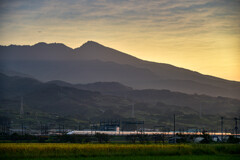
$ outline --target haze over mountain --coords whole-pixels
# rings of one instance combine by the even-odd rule
[[[176,92],[172,92],[167,90],[135,90],[131,88],[115,82],[99,82],[91,84],[73,84],[62,81],[52,81],[44,83],[35,79],[15,76],[7,76],[0,73],[0,117],[7,117],[13,121],[17,128],[23,123],[33,127],[38,127],[40,122],[51,124],[65,123],[68,127],[81,124],[84,128],[89,127],[89,121],[93,121],[117,119],[125,120],[133,118],[137,120],[144,120],[146,127],[153,126],[157,124],[172,127],[172,115],[175,114],[178,116],[178,127],[210,128],[217,129],[220,116],[231,119],[239,115],[240,111],[240,100],[220,97],[214,97],[199,95],[193,95]],[[23,97],[23,102],[24,112],[23,119],[19,119],[19,115],[21,99]],[[232,128],[233,120],[224,123],[225,127]],[[132,108],[133,104],[135,109],[135,116],[132,118]]]
[[[43,43],[39,43],[32,46],[18,46],[14,45],[6,46],[0,46],[0,61],[2,70],[11,70],[29,75],[43,81],[57,80],[61,80],[73,83],[113,82],[118,82],[137,89],[165,89],[187,93],[207,94],[213,96],[222,96],[236,98],[240,98],[240,82],[230,81],[202,74],[185,69],[176,67],[172,65],[161,63],[156,63],[142,60],[132,56],[104,46],[93,41],[89,41],[80,47],[75,49],[71,49],[63,44],[55,43],[49,44]]]

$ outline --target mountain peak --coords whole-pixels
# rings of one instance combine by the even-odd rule
[[[32,46],[44,46],[48,44],[44,42],[39,42],[34,45]]]
[[[32,46],[44,47],[47,46],[52,47],[50,46],[60,47],[64,47],[69,48],[69,47],[62,43],[58,43],[54,42],[56,43],[52,43],[38,42],[40,43],[36,43],[36,44]]]
[[[90,41],[88,41],[84,44],[100,44],[94,41],[88,40]]]
[[[102,45],[94,41],[88,40],[90,41],[88,41],[85,43],[83,44],[88,45]]]
[[[104,46],[94,41],[87,41],[87,42],[83,44],[80,48],[86,48],[91,47],[89,48],[95,47],[93,48],[98,47],[102,47]]]

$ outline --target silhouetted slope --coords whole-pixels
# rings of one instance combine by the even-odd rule
[[[189,71],[191,70],[181,68],[171,65],[162,63],[158,63],[147,61],[142,60],[135,57],[119,51],[117,50],[106,47],[98,43],[92,41],[88,41],[88,42],[84,44],[79,48],[75,49],[75,50],[80,58],[81,59],[88,59],[86,60],[98,59],[104,61],[109,61],[121,64],[127,64],[135,66],[141,68],[146,68],[153,72],[155,74],[159,76],[159,78],[163,79],[163,80],[167,79],[184,80],[189,80],[197,82],[211,85],[215,86],[222,85],[223,87],[227,87],[234,88],[235,85],[239,85],[238,88],[240,88],[240,83],[238,82],[225,80],[220,78],[215,77],[206,75],[203,75],[197,72]]]
[[[84,89],[94,91],[98,91],[102,93],[114,93],[125,92],[133,90],[132,88],[121,84],[116,82],[95,82],[97,83],[82,84],[78,84],[74,86],[80,89]]]
[[[35,106],[33,107],[42,111],[60,114],[62,115],[81,114],[85,116],[83,117],[91,116],[91,112],[95,112],[97,111],[99,112],[97,108],[93,109],[90,113],[86,111],[88,110],[92,107],[94,99],[100,96],[100,93],[83,90],[67,87],[62,87],[55,85],[47,85],[36,91],[25,95],[24,98],[26,103],[31,106]]]
[[[21,77],[34,78],[30,75],[29,75],[22,73],[11,70],[7,70],[2,68],[0,68],[0,73],[4,74],[8,76],[17,76]]]
[[[59,86],[66,87],[73,87],[74,85],[70,83],[65,82],[60,80],[54,80],[46,82],[46,84],[55,84]]]
[[[31,46],[26,46],[28,45],[22,46],[15,45],[5,46],[0,46],[0,60],[5,60],[1,62],[7,61],[6,62],[7,64],[8,60],[12,60],[11,61],[17,60],[15,61],[22,60],[26,61],[29,60],[45,60],[47,61],[52,60],[56,61],[57,60],[70,60],[75,58],[74,53],[72,49],[68,47],[63,44],[59,43],[53,43],[49,44],[42,42],[41,42]]]
[[[96,121],[106,119],[120,119],[122,120],[131,118],[132,105],[134,104],[135,110],[135,115],[138,120],[146,120],[146,126],[160,124],[169,126],[169,118],[174,114],[178,114],[178,125],[187,127],[201,124],[204,127],[211,127],[217,125],[213,123],[210,123],[212,119],[218,119],[219,115],[232,118],[230,117],[238,116],[240,112],[240,101],[235,99],[219,97],[218,98],[200,95],[192,95],[168,91],[166,90],[134,90],[126,86],[113,82],[101,82],[90,84],[75,85],[61,81],[55,81],[44,83],[31,78],[25,78],[0,74],[1,84],[5,84],[0,86],[0,116],[4,115],[14,120],[14,123],[22,121],[19,118],[20,99],[23,97],[24,103],[24,109],[28,114],[24,116],[26,124],[38,122],[36,118],[36,114],[39,113],[40,118],[48,123],[55,123],[60,121],[58,117],[65,117],[64,123],[66,123],[68,119],[76,119],[87,124],[91,121]],[[202,107],[202,114],[204,118],[200,120],[199,115],[200,107]],[[77,88],[82,86],[84,90]],[[107,95],[101,94],[107,92]]]
[[[84,84],[72,84],[62,81],[58,80],[55,80],[47,82],[47,84],[55,84],[59,86],[66,87],[71,87],[84,90],[97,91],[105,94],[108,93],[124,93],[133,90],[132,88],[121,84],[117,82],[99,82]]]
[[[96,42],[92,41],[87,41],[89,42],[84,43],[81,47],[74,49],[78,59],[85,60],[93,60],[95,59],[107,62],[113,62],[121,64],[126,64],[133,65],[138,64],[141,60],[135,57],[124,53],[108,47],[106,47]]]
[[[20,96],[24,95],[24,94],[32,92],[37,89],[42,87],[42,83],[37,80],[31,78],[23,77],[11,76],[7,76],[4,74],[0,73],[0,97],[1,99],[6,98]]]
[[[145,83],[157,79],[157,76],[148,70],[143,68],[137,68],[133,66],[129,65],[123,65],[111,62],[103,62],[98,60],[86,61],[43,61],[33,60],[31,61],[9,61],[5,66],[6,68],[15,69],[31,75],[38,79],[42,81],[56,80],[61,80],[73,83],[90,83],[100,81],[114,81],[121,82],[125,84],[135,84],[136,86],[140,86]]]
[[[227,115],[230,113],[235,113],[235,116],[238,116],[240,113],[240,101],[236,99],[227,98],[223,97],[212,97],[204,95],[200,95],[194,94],[195,95],[186,94],[178,92],[172,92],[168,90],[157,90],[147,89],[145,90],[135,90],[129,91],[122,93],[115,93],[114,95],[120,96],[123,97],[127,97],[136,101],[146,103],[150,103],[155,104],[160,102],[169,105],[182,106],[186,106],[193,109],[197,111],[202,111],[202,113],[207,114],[216,114]]]
[[[104,46],[93,41],[89,41],[80,47],[75,49],[71,49],[63,44],[53,43],[51,44],[41,43],[31,46],[17,46],[13,45],[9,46],[0,46],[0,62],[3,69],[8,70],[13,70],[33,76],[42,81],[57,80],[61,80],[73,83],[80,83],[107,82],[115,81],[138,89],[167,89],[192,94],[196,93],[201,94],[205,94],[213,96],[222,96],[236,98],[240,98],[240,82],[229,81],[211,76],[203,75],[199,73],[167,64],[145,61],[124,53]]]

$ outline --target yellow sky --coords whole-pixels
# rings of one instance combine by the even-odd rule
[[[74,0],[66,1],[62,0],[38,1],[6,1],[4,0],[0,2],[0,45],[19,44],[19,45],[28,44],[33,45],[38,42],[45,42],[50,43],[54,42],[63,43],[70,47],[74,48],[78,47],[87,41],[92,40],[104,45],[124,52],[145,60],[171,64],[177,66],[226,79],[240,81],[240,2],[237,0],[203,0],[199,1],[193,0],[164,0],[160,1],[150,0],[134,0],[128,1],[106,0],[93,1],[89,0]]]

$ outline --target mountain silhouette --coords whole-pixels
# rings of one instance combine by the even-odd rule
[[[232,81],[227,80],[211,76],[205,75],[189,70],[162,63],[158,63],[142,60],[130,55],[102,45],[96,42],[89,41],[78,48],[74,49],[68,47],[63,44],[57,43],[48,44],[43,42],[30,46],[19,46],[15,45],[5,46],[0,46],[0,70],[10,70],[26,74],[36,78],[42,81],[59,80],[77,84],[78,83],[111,82],[118,82],[136,89],[165,89],[187,93],[194,94],[194,93],[215,96],[222,96],[236,98],[240,98],[240,82]]]
[[[25,123],[29,122],[34,126],[38,126],[40,121],[47,120],[47,122],[52,124],[59,123],[59,118],[64,118],[64,123],[68,126],[75,125],[79,126],[79,121],[83,122],[86,126],[89,124],[89,120],[94,121],[98,121],[104,119],[117,119],[126,120],[131,117],[132,105],[134,103],[136,117],[140,120],[144,117],[146,126],[154,125],[158,123],[164,124],[170,128],[169,119],[174,114],[182,115],[178,119],[179,124],[183,127],[192,127],[196,126],[213,128],[218,126],[219,115],[229,118],[238,116],[240,111],[240,100],[221,97],[213,97],[202,95],[191,94],[186,94],[178,92],[174,92],[167,90],[155,90],[151,89],[143,90],[135,90],[131,88],[115,82],[100,82],[89,84],[73,84],[58,80],[47,82],[45,83],[32,78],[13,76],[9,76],[0,73],[0,116],[5,115],[13,121],[21,124],[21,120],[19,118],[19,109],[21,100],[21,96],[24,100],[24,110],[29,113],[25,115]],[[232,126],[232,120],[230,123],[226,122],[224,126]],[[200,116],[200,111],[203,116]],[[36,119],[36,112],[38,116]]]

